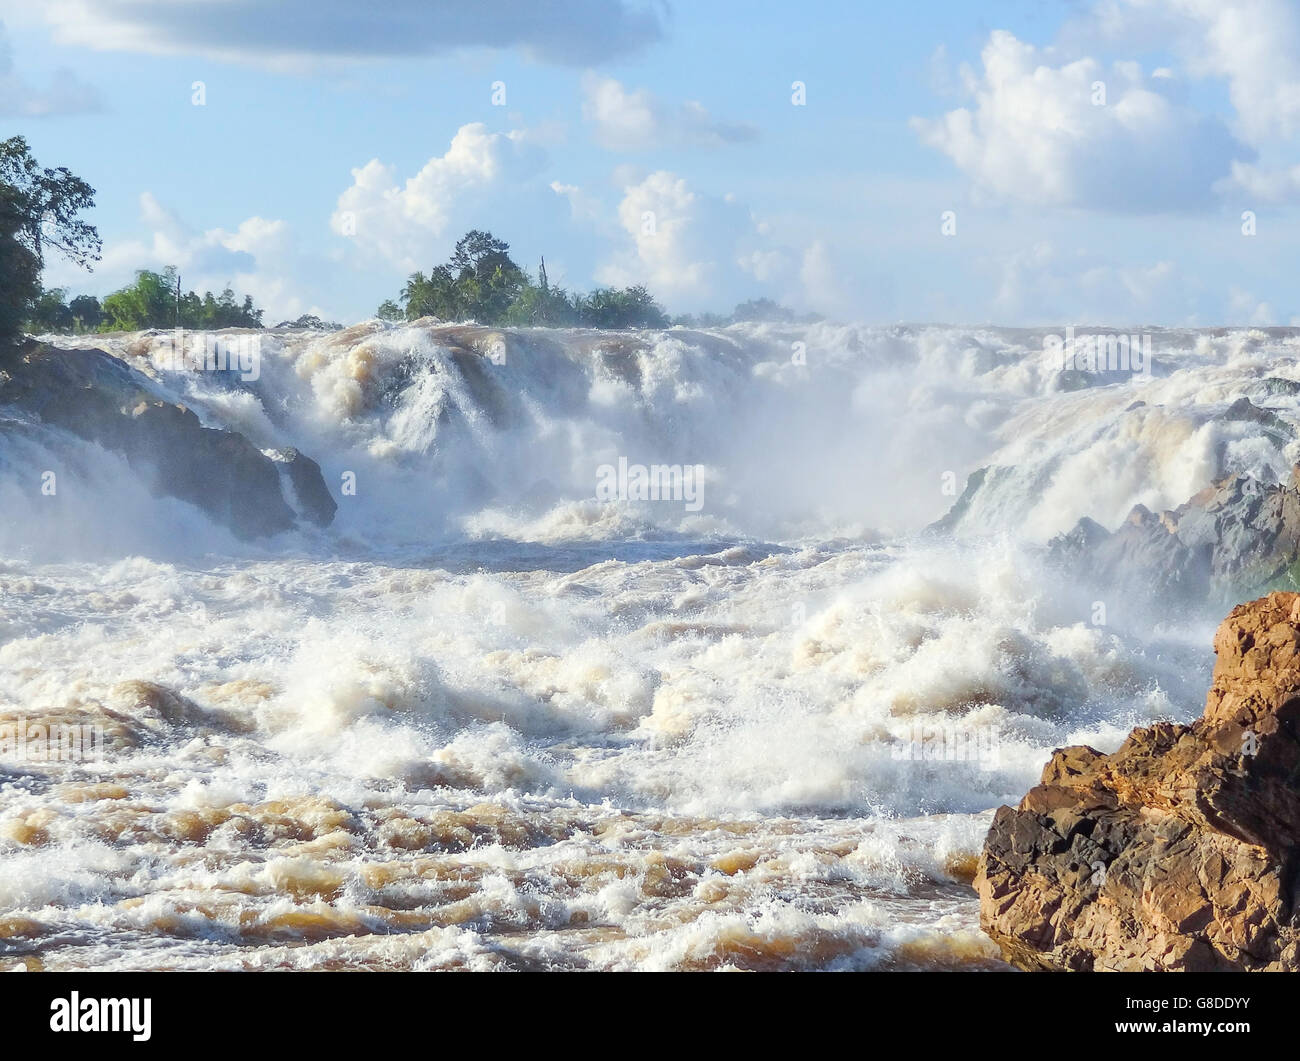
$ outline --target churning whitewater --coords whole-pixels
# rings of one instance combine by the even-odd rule
[[[1293,331],[1149,331],[1151,360],[1140,374],[1064,369],[1041,330],[761,325],[634,334],[372,322],[340,332],[262,332],[257,372],[179,364],[165,332],[56,340],[114,353],[210,426],[236,429],[267,453],[295,446],[318,461],[338,508],[333,522],[245,542],[190,503],[154,495],[123,457],[0,406],[0,724],[28,732],[75,724],[103,735],[102,755],[48,762],[0,751],[0,964],[52,969],[999,968],[969,883],[993,809],[1032,787],[1052,748],[1083,742],[1109,752],[1135,724],[1197,716],[1208,679],[1216,608],[1160,613],[1050,563],[1045,544],[1086,516],[1114,529],[1136,504],[1168,510],[1225,474],[1282,482],[1300,458],[1300,340]],[[1227,415],[1242,396],[1269,415]]]

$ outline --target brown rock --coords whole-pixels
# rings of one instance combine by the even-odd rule
[[[999,808],[985,843],[975,881],[981,904],[981,923],[1009,961],[1025,969],[1088,970],[1288,970],[1300,968],[1300,918],[1296,917],[1300,832],[1300,593],[1276,593],[1233,609],[1214,637],[1217,660],[1204,715],[1190,726],[1162,723],[1134,730],[1113,756],[1083,746],[1057,750],[1018,808]]]

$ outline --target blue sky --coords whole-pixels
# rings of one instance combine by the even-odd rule
[[[180,266],[187,285],[252,291],[272,322],[310,310],[343,322],[365,318],[409,273],[441,262],[466,228],[487,228],[511,242],[517,260],[532,269],[544,253],[551,276],[572,287],[645,282],[673,312],[721,310],[759,294],[846,320],[1034,324],[1286,324],[1300,319],[1295,269],[1300,193],[1300,14],[1292,0],[1060,0],[775,3],[499,0],[491,5],[223,0],[49,0],[40,7],[1,0],[0,111],[6,135],[24,134],[43,165],[66,165],[94,185],[105,258],[92,276],[52,262],[46,282],[103,295],[142,267]],[[806,105],[792,104],[793,82],[806,84]],[[955,214],[955,234],[943,233],[945,211]]]

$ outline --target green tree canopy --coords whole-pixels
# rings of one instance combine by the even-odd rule
[[[18,335],[32,303],[39,293],[39,263],[35,255],[19,238],[25,224],[25,206],[17,190],[0,183],[0,338],[7,339]]]
[[[455,246],[449,264],[459,278],[473,277],[484,282],[499,271],[520,271],[509,255],[509,245],[488,232],[472,229],[460,239]]]
[[[77,217],[80,213],[93,207],[95,191],[91,186],[65,168],[42,168],[31,155],[26,140],[19,135],[0,142],[0,182],[16,190],[22,205],[22,221],[18,238],[35,257],[40,267],[44,266],[45,249],[56,248],[77,265],[87,267],[100,257],[101,241],[95,228]]]
[[[663,310],[644,286],[637,285],[627,289],[599,288],[580,300],[578,308],[581,322],[591,327],[616,329],[633,328],[653,328],[666,327],[669,322]]]
[[[768,298],[764,297],[737,304],[730,318],[734,322],[747,321],[789,323],[795,319],[795,312]]]
[[[129,331],[172,326],[175,318],[175,271],[169,268],[162,274],[148,270],[138,270],[135,283],[104,297],[102,304],[104,329]]]
[[[97,329],[103,317],[100,301],[96,297],[89,295],[79,295],[71,300],[68,307],[73,319],[75,327],[82,331],[92,331]]]
[[[79,214],[93,206],[94,189],[65,168],[41,168],[32,157],[26,139],[16,136],[0,142],[0,339],[9,340],[18,334],[27,318],[43,319],[63,308],[63,295],[44,297],[39,281],[47,248],[53,247],[83,268],[99,258],[101,242],[94,227],[80,219]]]
[[[31,303],[26,326],[33,333],[64,332],[72,331],[74,324],[73,314],[65,301],[67,294],[66,290],[57,288],[42,290]]]
[[[508,243],[483,230],[470,230],[457,243],[448,262],[434,267],[430,273],[416,272],[410,276],[400,297],[400,307],[390,300],[381,305],[378,315],[388,320],[402,314],[408,321],[431,315],[443,320],[474,320],[482,324],[528,326],[559,326],[582,325],[601,328],[666,327],[669,323],[665,313],[645,287],[639,285],[625,289],[602,288],[585,296],[571,294],[548,283],[544,265],[539,268],[536,282],[512,260]]]
[[[320,330],[341,330],[343,326],[335,322],[322,321],[317,315],[304,313],[294,320],[282,322],[275,326],[279,328],[296,328]]]
[[[169,266],[161,273],[145,270],[137,271],[135,282],[105,297],[102,304],[101,330],[137,330],[178,326],[195,330],[206,330],[237,327],[261,328],[263,311],[255,307],[251,296],[245,294],[241,300],[228,285],[218,296],[209,291],[201,295],[191,290],[177,298],[178,275],[175,268]]]
[[[504,323],[517,326],[539,326],[560,327],[578,324],[578,312],[574,300],[562,287],[542,286],[529,283],[524,287],[506,312]]]

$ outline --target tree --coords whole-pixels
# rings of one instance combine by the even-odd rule
[[[43,268],[45,249],[53,246],[76,264],[86,268],[100,257],[101,241],[94,227],[78,218],[78,214],[93,207],[95,190],[65,168],[42,168],[32,157],[26,140],[19,135],[0,142],[0,182],[16,190],[22,203],[23,219],[18,239],[35,257],[39,267]]]
[[[242,302],[228,285],[214,300],[210,292],[205,293],[200,313],[185,312],[186,304],[182,302],[181,325],[195,329],[213,329],[238,327],[261,328],[263,311],[255,307],[251,295],[243,295]]]
[[[392,322],[397,322],[405,320],[405,314],[399,305],[391,299],[387,299],[380,304],[375,314],[379,319]]]
[[[77,216],[93,206],[94,189],[65,169],[42,169],[31,156],[27,143],[23,137],[12,137],[0,143],[0,340],[16,337],[35,300],[41,295],[39,280],[47,247],[54,247],[83,268],[99,258],[101,244],[96,230]]]
[[[482,230],[471,230],[456,243],[449,264],[450,272],[454,274],[460,307],[465,314],[484,323],[500,323],[504,318],[507,310],[528,283],[526,275],[510,257],[507,243]]]
[[[343,326],[335,322],[324,322],[315,314],[303,314],[295,320],[282,322],[274,327],[279,328],[293,328],[319,330],[341,330]]]
[[[70,332],[74,325],[73,313],[65,302],[67,292],[63,289],[43,289],[32,302],[26,324],[27,330],[35,333]]]
[[[410,277],[401,297],[405,308],[406,319],[414,320],[424,316],[433,316],[446,320],[455,320],[467,315],[464,311],[464,299],[466,292],[462,290],[449,265],[440,265],[427,277],[419,271]]]
[[[15,189],[0,183],[0,338],[8,339],[18,335],[29,307],[40,291],[39,279],[40,271],[38,259],[18,237],[25,223],[25,203]]]
[[[529,283],[525,285],[508,308],[504,316],[504,323],[517,326],[540,326],[559,327],[577,323],[578,317],[573,301],[563,288],[549,286],[542,274],[543,284],[536,285]]]
[[[697,315],[693,314],[678,315],[671,320],[674,325],[693,328],[703,328],[724,327],[734,322],[730,318],[713,312],[704,312]]]
[[[472,320],[489,325],[564,326],[579,323],[598,328],[665,327],[670,323],[662,308],[642,285],[624,289],[603,288],[586,296],[572,295],[548,282],[544,260],[539,266],[537,283],[510,258],[508,243],[483,230],[470,230],[456,244],[449,261],[434,268],[428,275],[418,272],[411,274],[400,297],[401,310],[408,321],[431,315],[443,320]],[[389,300],[380,307],[380,317],[394,313],[398,306]]]
[[[482,230],[471,230],[456,243],[449,264],[459,278],[473,276],[482,281],[500,270],[519,272],[519,267],[509,258],[509,244]]]
[[[69,309],[73,318],[75,327],[80,331],[93,331],[97,329],[103,317],[101,306],[99,301],[96,297],[88,295],[79,295],[69,303]]]
[[[731,316],[731,320],[738,323],[743,321],[789,323],[795,319],[795,312],[768,298],[764,297],[737,304]]]
[[[669,322],[666,314],[644,286],[637,285],[626,289],[599,288],[580,300],[578,308],[581,322],[591,327],[616,329],[633,328],[658,328],[667,327]]]
[[[427,315],[446,320],[470,319],[491,324],[504,322],[512,305],[529,284],[528,277],[510,258],[508,244],[485,231],[471,230],[457,242],[449,261],[436,267],[427,275],[419,271],[410,276],[401,297],[405,318],[411,321]]]
[[[172,326],[175,315],[176,270],[169,267],[161,274],[148,270],[137,270],[135,283],[106,296],[102,303],[103,319],[100,329],[129,331]]]
[[[191,290],[177,298],[178,275],[175,268],[169,266],[161,273],[145,270],[138,271],[133,284],[109,295],[103,300],[101,330],[140,330],[148,328],[169,328],[176,325],[195,330],[206,330],[237,327],[262,328],[262,310],[255,307],[251,296],[245,295],[241,300],[228,285],[217,297],[210,290],[201,295]]]

